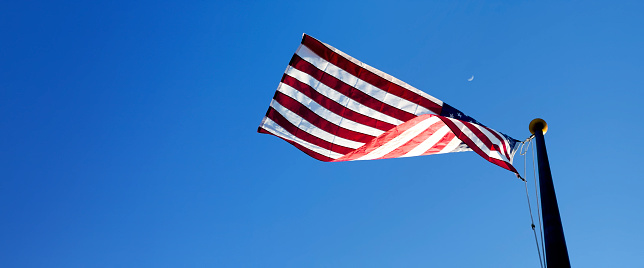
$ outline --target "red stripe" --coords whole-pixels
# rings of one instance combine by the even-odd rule
[[[439,115],[442,107],[442,106],[422,96],[399,85],[389,81],[378,75],[350,61],[332,50],[323,43],[305,34],[303,37],[302,44],[318,55],[334,65],[344,70],[366,82],[385,91],[422,106]]]
[[[421,155],[429,155],[438,153],[442,151],[452,140],[456,138],[456,135],[450,131],[438,141],[435,145]]]
[[[386,131],[396,126],[395,125],[367,116],[349,109],[329,98],[321,94],[309,85],[302,82],[286,74],[284,74],[282,78],[282,83],[290,86],[319,104],[330,111],[343,117],[355,122],[381,130]]]
[[[296,100],[278,91],[277,91],[274,97],[275,100],[284,107],[298,115],[310,123],[327,132],[339,137],[350,140],[365,143],[376,137],[369,135],[353,131],[339,126],[321,117]]]
[[[333,161],[335,162],[355,160],[356,159],[366,155],[383,145],[395,138],[401,134],[405,131],[422,121],[433,115],[426,114],[417,117],[411,120],[399,125],[376,138],[350,153],[343,156]]]
[[[496,151],[500,153],[501,153],[501,151],[498,145],[490,140],[487,135],[486,135],[471,123],[467,122],[461,121],[475,136],[477,136],[490,151]]]
[[[482,157],[490,162],[510,171],[517,173],[516,169],[509,163],[495,158],[491,157],[484,152],[468,137],[449,119],[441,116],[439,116],[442,121],[446,124],[459,139],[465,143],[474,151]]]
[[[280,138],[290,143],[303,152],[312,157],[316,159],[321,161],[328,162],[332,161],[333,159],[313,151],[301,145],[294,141],[275,135],[272,133],[266,130],[261,127],[259,127],[257,132],[272,135]]]
[[[453,119],[453,120],[457,120],[463,124],[466,128],[468,128],[469,132],[473,133],[490,151],[494,151],[501,152],[497,144],[493,142],[489,139],[487,135],[486,135],[471,123],[463,121],[457,119]],[[445,119],[447,120],[452,121],[449,119]],[[469,136],[467,139],[470,140]],[[456,127],[455,123],[454,126]]]
[[[409,141],[379,159],[395,158],[402,156],[410,151],[429,138],[437,131],[441,128],[446,126],[440,120],[435,123],[431,125],[425,130]]]
[[[380,101],[365,93],[324,72],[308,62],[302,59],[299,55],[295,54],[290,63],[291,66],[303,72],[308,74],[325,85],[346,96],[362,104],[363,105],[402,121],[407,121],[417,116],[406,111],[402,110]]]
[[[354,150],[353,149],[331,143],[315,136],[307,132],[300,129],[285,118],[278,112],[272,107],[270,106],[266,116],[279,125],[287,131],[293,135],[305,141],[325,149],[329,149],[330,150],[344,155]]]
[[[486,129],[493,135],[498,139],[501,140],[501,145],[502,145],[504,150],[503,151],[507,159],[511,159],[510,155],[509,154],[509,150],[506,146],[505,139],[503,138],[496,132],[486,126],[481,125],[482,127]]]

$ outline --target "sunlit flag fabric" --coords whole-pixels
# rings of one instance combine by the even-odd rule
[[[272,134],[285,140],[315,159],[331,162],[396,158],[466,151],[474,151],[490,162],[516,173],[511,161],[518,146],[517,140],[485,126],[451,106],[387,74],[361,62],[327,44],[304,34],[301,44],[292,58],[284,74],[267,112],[258,129],[260,133]]]

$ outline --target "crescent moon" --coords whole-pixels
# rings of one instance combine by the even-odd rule
[[[474,77],[473,74],[472,77],[466,80],[471,81],[475,78]]]

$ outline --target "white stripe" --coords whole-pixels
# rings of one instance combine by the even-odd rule
[[[493,158],[506,162],[508,162],[506,158],[498,152],[496,151],[491,151],[470,129],[458,120],[450,118],[447,119],[451,120],[469,139],[470,139],[474,142],[476,146],[480,148],[485,154],[492,158]]]
[[[390,75],[379,70],[356,59],[337,49],[330,45],[322,43],[327,47],[352,62],[370,71],[375,74],[384,78],[384,79],[392,82],[419,95],[424,97],[441,106],[443,105],[443,102],[428,94]],[[418,112],[416,115],[420,115]]]
[[[450,133],[449,127],[445,125],[442,121],[439,122],[444,125],[425,140],[417,146],[401,157],[405,157],[420,156],[432,147],[439,141],[447,134]]]
[[[272,134],[285,139],[293,141],[312,151],[331,158],[336,159],[342,156],[342,154],[336,153],[305,141],[293,135],[273,121],[269,118],[265,117],[260,126],[261,127]]]
[[[332,64],[320,57],[309,49],[309,48],[303,45],[298,50],[296,54],[319,69],[332,76],[376,99],[387,104],[412,114],[423,114],[434,113],[426,108],[402,98],[387,92],[368,83],[356,77],[342,69]]]
[[[437,118],[439,117],[432,116],[416,124],[388,142],[379,147],[373,151],[355,160],[369,160],[379,158],[391,152],[409,141],[421,133],[430,126],[441,119]]]
[[[471,124],[474,126],[478,129],[494,144],[498,145],[500,152],[501,155],[503,155],[503,158],[507,160],[507,157],[505,157],[506,151],[504,148],[507,148],[501,144],[505,142],[505,140],[500,140],[485,128],[477,124]],[[499,135],[502,137],[504,136]]]
[[[365,144],[363,143],[349,140],[336,136],[321,129],[312,124],[295,113],[289,110],[281,105],[277,101],[273,101],[270,106],[272,107],[294,125],[301,130],[314,136],[331,143],[345,147],[355,149],[360,147]]]
[[[503,138],[503,142],[507,147],[509,151],[508,155],[510,156],[510,164],[512,164],[514,156],[516,152],[517,151],[512,149],[515,149],[511,147],[508,138],[499,132],[493,129],[489,129],[498,135]]]
[[[280,83],[278,91],[294,99],[311,110],[316,114],[334,124],[347,129],[376,137],[384,133],[384,131],[361,124],[340,116],[331,111],[330,111],[297,90],[286,84]]]
[[[288,67],[286,74],[314,88],[317,92],[349,109],[369,117],[395,125],[398,125],[404,122],[375,110],[362,104],[342,94],[320,82],[308,74],[292,67]]]

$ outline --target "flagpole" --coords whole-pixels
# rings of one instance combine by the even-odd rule
[[[544,136],[548,129],[547,123],[542,119],[538,118],[531,121],[529,127],[530,131],[535,137],[535,141],[538,159],[539,183],[540,192],[545,245],[545,253],[547,266],[552,267],[571,267],[566,244],[556,196],[547,154]]]

